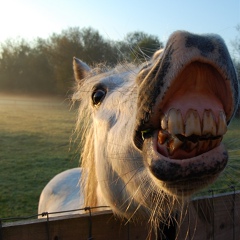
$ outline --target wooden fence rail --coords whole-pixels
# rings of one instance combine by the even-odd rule
[[[0,228],[0,240],[76,240],[88,240],[92,239],[97,240],[106,240],[110,239],[119,240],[135,240],[156,239],[154,236],[150,237],[148,235],[149,230],[147,224],[136,224],[123,222],[115,217],[111,211],[103,211],[90,214],[72,215],[62,217],[30,220],[10,223],[1,223]],[[170,234],[168,238],[160,237],[158,239],[166,239],[171,240],[175,239],[180,240],[240,240],[240,191],[235,193],[198,199],[190,202],[182,212],[177,214],[178,224],[174,225],[175,229],[171,228],[174,234]]]

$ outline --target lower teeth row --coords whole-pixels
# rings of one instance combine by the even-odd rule
[[[174,136],[174,137],[170,135],[163,130],[159,132],[158,137],[158,141],[160,145],[161,145],[165,144],[167,148],[170,155],[172,155],[176,150],[181,149],[185,151],[186,152],[190,152],[196,149],[197,153],[198,154],[202,154],[200,153],[206,152],[216,147],[221,143],[222,137],[218,136],[218,137],[209,138],[209,139],[197,136],[191,137],[195,139],[195,141],[188,140],[192,138],[187,138],[183,136],[183,141],[178,138],[179,137]]]

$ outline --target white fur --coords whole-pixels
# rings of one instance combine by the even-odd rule
[[[39,202],[39,206],[38,213],[49,212],[54,212],[78,209],[82,207],[84,202],[83,195],[80,189],[79,182],[81,175],[81,168],[76,168],[67,170],[55,176],[46,186],[43,190]],[[57,216],[66,215],[66,213],[64,214],[59,213]],[[80,212],[73,212],[71,214],[81,213]]]

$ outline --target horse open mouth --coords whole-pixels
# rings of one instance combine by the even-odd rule
[[[176,159],[182,159],[191,158],[207,152],[219,146],[223,136],[227,130],[227,121],[225,113],[225,109],[227,108],[227,100],[225,99],[227,88],[221,75],[212,66],[199,62],[195,62],[187,66],[176,79],[173,84],[173,85],[166,95],[163,102],[158,107],[161,112],[159,128],[157,149],[159,153],[169,158]],[[157,126],[157,122],[152,122],[152,124]]]
[[[152,174],[159,180],[164,181],[167,186],[174,189],[179,188],[180,194],[186,193],[190,193],[204,185],[214,180],[219,173],[225,168],[228,158],[228,154],[221,142],[223,137],[227,130],[227,123],[230,119],[231,100],[227,96],[232,95],[231,90],[230,81],[226,81],[216,68],[209,64],[196,61],[188,64],[174,80],[162,99],[157,99],[150,118],[144,129],[141,132],[143,140],[142,150],[146,162]],[[196,183],[196,179],[203,182],[196,187],[188,182]]]

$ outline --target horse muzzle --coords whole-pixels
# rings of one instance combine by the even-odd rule
[[[237,78],[231,58],[225,45],[221,38],[215,35],[194,35],[187,32],[175,32],[168,41],[165,50],[160,54],[149,64],[141,70],[137,78],[139,89],[137,120],[135,130],[134,143],[142,152],[146,165],[155,179],[163,182],[176,193],[176,187],[180,194],[191,193],[214,180],[225,167],[228,160],[228,155],[221,141],[227,130],[227,126],[235,113],[239,95]],[[194,187],[189,182],[198,182],[198,186]]]

